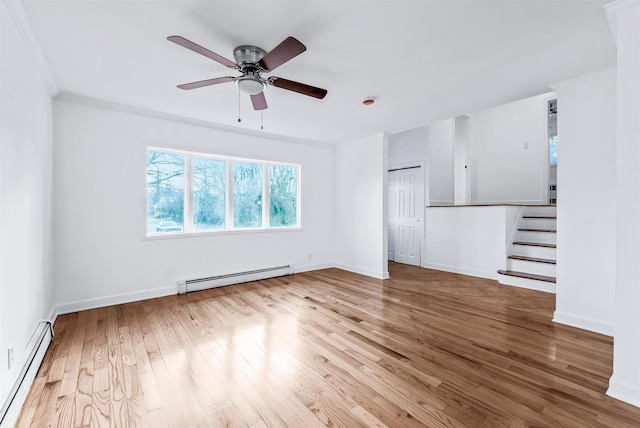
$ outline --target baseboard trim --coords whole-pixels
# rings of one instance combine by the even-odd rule
[[[606,395],[637,407],[640,407],[640,385],[634,385],[622,380],[617,379],[614,372],[614,375],[610,378],[609,387],[606,393]]]
[[[494,280],[498,280],[497,268],[495,272],[487,272],[453,266],[437,264],[433,263],[423,263],[422,268],[444,271],[452,273],[460,274],[477,277]]]
[[[334,267],[340,269],[359,274],[371,277],[378,279],[389,279],[389,272],[387,271],[379,272],[353,266],[349,265],[339,264],[335,264]]]
[[[320,263],[318,264],[313,264],[297,266],[294,266],[294,273],[300,273],[318,270],[326,269],[336,267],[336,265],[331,263]]]
[[[109,306],[134,302],[177,294],[176,285],[162,287],[141,291],[129,293],[125,293],[103,297],[75,301],[67,303],[59,304],[52,309],[48,318],[53,324],[58,315]],[[377,273],[364,270],[337,265],[333,263],[320,263],[312,265],[305,265],[294,267],[294,273],[299,273],[336,267],[354,272],[381,279],[387,279],[389,276],[386,271],[386,278],[381,278]]]
[[[154,298],[177,294],[176,285],[157,288],[130,293],[125,293],[109,296],[91,299],[86,299],[58,305],[54,309],[52,315],[58,315],[109,306],[134,302]]]
[[[614,328],[613,324],[608,323],[593,319],[571,314],[566,313],[556,310],[554,313],[553,322],[562,324],[605,335],[613,338]]]

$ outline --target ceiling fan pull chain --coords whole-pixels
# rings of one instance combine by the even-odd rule
[[[238,86],[238,121],[240,124],[241,120],[241,109],[240,105],[241,99],[240,89]]]
[[[261,112],[261,130],[265,129],[263,127],[264,119],[263,121],[263,116],[264,110],[259,111]]]

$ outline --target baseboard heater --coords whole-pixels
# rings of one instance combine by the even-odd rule
[[[44,356],[53,337],[53,330],[51,322],[47,321],[43,321],[38,326],[29,341],[27,349],[31,349],[30,353],[4,403],[0,412],[0,427],[9,427],[15,424],[30,388],[44,358]]]
[[[178,294],[218,287],[276,277],[294,274],[292,265],[279,266],[228,274],[208,277],[177,281],[178,290]]]

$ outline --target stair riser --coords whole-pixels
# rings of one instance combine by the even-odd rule
[[[529,219],[523,218],[518,226],[521,228],[527,228],[548,229],[556,229],[556,219]]]
[[[544,263],[507,259],[507,270],[517,271],[521,272],[554,277],[556,276],[556,265]]]
[[[515,255],[519,255],[528,257],[541,258],[556,260],[556,248],[537,247],[531,246],[513,245],[512,254]]]
[[[541,206],[539,207],[525,207],[524,214],[526,216],[536,216],[534,215],[541,216],[541,215],[548,216],[556,216],[556,206]]]
[[[556,233],[539,232],[535,232],[517,231],[515,241],[519,241],[540,243],[555,244],[556,242]]]
[[[556,294],[556,283],[551,283],[523,278],[514,277],[503,275],[499,275],[499,282],[503,284],[525,288],[535,290]]]

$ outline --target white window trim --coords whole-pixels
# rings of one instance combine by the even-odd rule
[[[193,178],[192,161],[191,156],[184,154],[184,187],[185,185],[183,208],[183,232],[186,230],[192,231],[194,226],[193,223],[193,187],[192,189]]]
[[[235,230],[233,226],[233,206],[234,202],[233,187],[233,162],[225,162],[225,182],[226,186],[225,205],[226,210],[225,213],[225,231]]]
[[[269,183],[270,175],[269,171],[270,169],[270,165],[265,163],[262,167],[262,204],[261,208],[262,216],[262,225],[271,228],[270,221],[269,223],[270,215],[270,200]]]
[[[143,238],[144,240],[204,236],[210,236],[230,234],[298,231],[302,231],[301,187],[302,165],[294,163],[262,160],[221,155],[153,146],[147,146],[146,151],[155,151],[180,155],[184,157],[184,186],[183,231],[167,233],[155,232],[146,232]],[[192,161],[193,157],[225,162],[225,182],[226,186],[225,205],[225,228],[217,230],[205,230],[199,231],[194,229],[193,218],[193,180]],[[262,166],[262,226],[251,228],[234,228],[233,209],[233,166],[235,162],[242,163],[258,164]],[[270,166],[289,166],[296,167],[297,175],[296,212],[296,226],[270,226],[270,176]],[[145,218],[145,229],[148,223]]]

